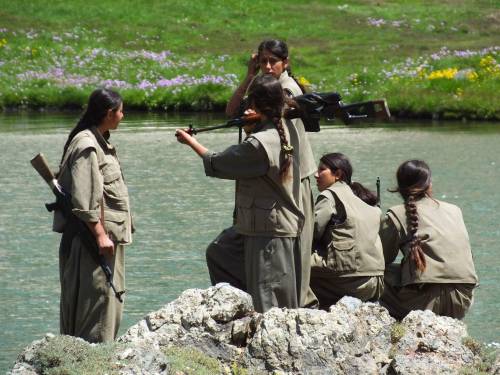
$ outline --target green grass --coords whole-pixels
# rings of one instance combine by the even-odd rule
[[[361,0],[348,2],[327,0],[310,2],[294,0],[268,2],[260,0],[248,1],[235,0],[187,2],[183,1],[59,0],[48,2],[23,0],[13,1],[0,0],[0,108],[17,107],[81,107],[92,89],[101,84],[118,87],[129,107],[158,110],[221,110],[245,71],[248,57],[262,39],[271,37],[285,39],[290,47],[290,56],[294,73],[309,80],[316,91],[339,91],[347,102],[385,96],[393,113],[409,116],[431,116],[445,118],[477,118],[500,119],[500,73],[496,69],[500,62],[500,50],[492,49],[486,53],[483,49],[497,46],[500,29],[500,4],[492,0],[401,1]],[[427,78],[432,71],[455,68],[461,73],[473,70],[479,76],[473,80],[453,77],[431,80]],[[489,72],[480,66],[481,59],[492,58]],[[431,56],[444,47],[451,51],[434,60]],[[472,50],[469,56],[454,56],[454,50]],[[417,79],[411,74],[423,66],[426,74]]]

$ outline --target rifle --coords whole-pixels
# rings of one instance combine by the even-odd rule
[[[49,186],[56,197],[56,202],[44,205],[50,213],[55,209],[60,209],[67,222],[75,225],[76,231],[83,243],[85,248],[87,249],[92,257],[104,272],[107,282],[112,289],[119,302],[123,303],[122,296],[126,291],[117,291],[113,281],[113,274],[104,256],[99,253],[99,249],[96,241],[93,235],[87,225],[72,213],[72,208],[71,195],[65,191],[59,184],[49,167],[46,159],[43,154],[39,153],[30,161],[33,167],[45,181]]]
[[[388,120],[390,117],[390,112],[386,100],[382,99],[368,101],[348,104],[342,103],[341,97],[338,93],[332,92],[326,93],[312,93],[296,96],[292,99],[297,103],[297,107],[286,109],[284,117],[288,119],[302,118],[306,132],[316,132],[320,131],[319,121],[322,116],[329,122],[337,118],[342,120],[344,124],[348,125],[358,121],[369,119],[380,120]],[[198,133],[219,129],[234,127],[239,127],[260,121],[259,115],[246,115],[229,120],[225,124],[201,128],[194,128],[190,125],[188,131],[189,134],[194,135]]]
[[[377,195],[376,193],[377,199],[377,200],[376,204],[379,208],[381,204],[380,187],[381,185],[380,178],[380,177],[377,177],[376,182],[376,187]]]
[[[343,104],[340,94],[332,92],[326,93],[310,93],[294,97],[293,99],[297,104],[297,108],[293,108],[284,116],[287,118],[301,118],[304,124],[305,130],[309,132],[320,132],[319,121],[323,115],[328,122],[338,117],[343,123],[347,125],[367,119],[380,120],[388,120],[390,117],[390,112],[386,100],[381,99],[348,104]]]

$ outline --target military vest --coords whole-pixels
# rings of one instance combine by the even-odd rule
[[[334,199],[337,211],[337,215],[327,225],[321,241],[325,246],[322,254],[326,268],[341,277],[364,276],[376,276],[384,274],[385,265],[382,245],[378,233],[380,225],[381,213],[379,208],[368,205],[355,195],[347,184],[343,182],[336,182],[320,194],[329,199]]]
[[[418,217],[418,228],[416,234],[420,239],[426,262],[426,269],[421,273],[416,271],[414,262],[410,258],[409,238],[407,228],[407,222],[404,205],[400,205],[390,208],[387,214],[399,231],[405,234],[399,246],[404,255],[401,265],[401,285],[420,283],[465,283],[476,284],[478,280],[475,270],[469,239],[460,208],[451,204],[426,197],[416,202]]]
[[[317,169],[316,161],[315,161],[311,146],[309,142],[308,137],[305,131],[304,125],[301,119],[295,119],[292,121],[293,127],[289,127],[291,141],[299,145],[299,151],[296,160],[299,163],[301,179],[303,179],[314,174]],[[280,76],[279,81],[283,89],[288,92],[293,96],[297,96],[303,94],[300,88],[293,78],[288,75],[287,71],[284,71]]]
[[[282,182],[279,174],[280,164],[283,156],[278,132],[271,122],[262,125],[263,129],[249,136],[256,139],[266,152],[269,162],[269,167],[266,175],[261,177],[242,179],[238,180],[236,195],[236,207],[237,211],[235,228],[238,233],[251,236],[294,237],[299,235],[304,223],[304,216],[299,206],[300,195],[300,186],[299,171],[291,165],[286,179]],[[285,126],[285,132],[288,138],[289,136]]]
[[[97,128],[93,132],[89,129],[78,133],[73,139],[68,147],[65,157],[61,165],[58,180],[61,185],[66,191],[71,192],[73,182],[70,169],[74,157],[85,149],[90,148],[96,152],[103,183],[103,202],[104,226],[108,234],[113,241],[122,244],[128,244],[132,242],[132,220],[130,212],[130,207],[128,191],[124,181],[120,165],[117,157],[115,148],[104,140],[104,138],[98,133],[99,141],[96,136]],[[59,232],[63,232],[65,223],[63,216],[55,214],[54,219],[53,230]]]

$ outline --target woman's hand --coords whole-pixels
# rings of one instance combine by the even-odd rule
[[[194,137],[184,130],[180,129],[176,129],[175,135],[178,141],[179,142],[183,144],[191,145],[195,139]]]
[[[248,65],[247,76],[252,77],[253,77],[258,73],[259,69],[258,55],[257,53],[253,53],[251,56],[251,57],[248,62]]]
[[[104,255],[113,256],[114,254],[114,250],[115,250],[113,241],[112,241],[106,233],[102,233],[104,234],[101,234],[96,238],[99,249],[99,254]]]
[[[178,142],[189,145],[201,158],[208,150],[208,149],[202,145],[191,135],[186,131],[181,129],[176,129],[176,131],[175,135],[177,138]]]

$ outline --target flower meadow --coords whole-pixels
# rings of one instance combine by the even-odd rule
[[[182,56],[167,49],[158,50],[158,45],[137,32],[136,39],[127,41],[123,47],[108,48],[107,37],[99,30],[76,26],[70,30],[58,33],[45,30],[13,30],[0,27],[0,108],[82,108],[90,92],[97,87],[117,88],[123,96],[127,107],[145,110],[221,110],[245,73],[244,60],[238,55],[204,53],[197,55]],[[376,62],[369,67],[352,66],[352,71],[332,69],[328,74],[317,74],[312,66],[301,67],[299,63],[293,66],[294,72],[300,72],[299,81],[316,91],[339,91],[346,103],[386,97],[393,114],[410,117],[500,119],[500,45],[474,50],[454,50],[444,47],[424,55],[398,61],[396,57]],[[402,27],[398,24],[368,18],[366,23],[376,28],[386,25]]]

